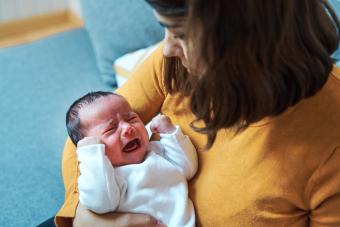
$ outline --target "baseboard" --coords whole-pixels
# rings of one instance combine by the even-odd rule
[[[65,31],[83,26],[83,21],[76,14],[69,10],[62,10],[64,11],[53,12],[18,20],[4,23],[0,23],[0,47],[6,47],[25,43],[34,41],[56,33]]]

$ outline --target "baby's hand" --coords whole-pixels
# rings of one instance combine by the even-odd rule
[[[176,129],[174,125],[172,123],[169,117],[168,117],[164,115],[159,115],[152,119],[151,125],[150,123],[150,128],[153,133],[163,133],[161,134],[167,133],[171,133],[175,131]]]
[[[85,137],[79,141],[78,140],[77,147],[87,146],[86,145],[100,144],[102,143],[100,138],[98,137],[93,136],[91,137]]]

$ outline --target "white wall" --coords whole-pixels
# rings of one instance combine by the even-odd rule
[[[80,4],[79,3],[80,0],[0,0],[0,22],[7,22],[12,20],[16,20],[36,15],[57,11],[64,10],[68,8],[75,12],[79,16],[81,16]]]
[[[80,17],[81,17],[81,13],[80,0],[68,0],[69,2],[69,7],[74,13]]]

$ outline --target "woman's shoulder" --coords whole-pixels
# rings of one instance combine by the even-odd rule
[[[326,106],[327,104],[329,109],[338,112],[333,116],[340,117],[340,68],[334,65],[333,69],[330,74],[328,80],[323,88],[321,89],[320,94],[316,94],[316,97],[320,96],[320,102],[325,103]],[[340,119],[338,117],[338,119],[340,124]]]
[[[322,89],[313,96],[301,101],[293,107],[291,111],[283,115],[281,120],[279,116],[279,124],[286,129],[296,136],[294,138],[301,138],[295,142],[300,143],[305,140],[307,146],[312,146],[315,148],[308,149],[317,151],[314,155],[325,155],[326,151],[332,152],[336,147],[340,147],[340,68],[334,67],[326,83]],[[325,152],[320,152],[322,150]]]
[[[315,115],[318,114],[325,121],[329,121],[333,120],[338,122],[340,127],[340,68],[334,66],[325,85],[313,96],[302,101],[300,107],[305,108],[309,111],[311,111],[310,115],[311,113],[315,118],[319,118]],[[310,108],[315,109],[312,112]]]

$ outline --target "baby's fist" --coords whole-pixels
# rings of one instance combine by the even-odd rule
[[[167,133],[171,133],[175,131],[176,129],[174,125],[172,123],[169,117],[168,117],[164,115],[157,115],[157,116],[153,118],[151,124],[150,123],[150,128],[153,133],[160,133],[164,134]]]

